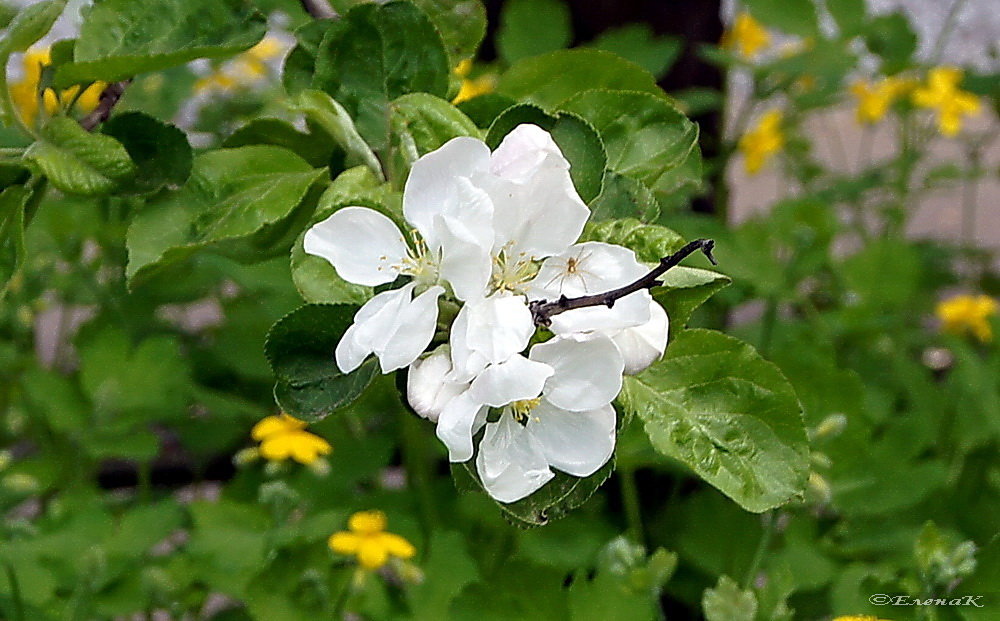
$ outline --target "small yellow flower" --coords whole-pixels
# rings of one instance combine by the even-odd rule
[[[744,134],[739,140],[738,147],[744,156],[746,171],[750,174],[756,174],[774,154],[782,150],[785,142],[784,134],[781,128],[782,114],[780,110],[775,109],[769,111],[762,116],[754,127]]]
[[[321,455],[329,454],[332,449],[329,443],[322,438],[304,430],[307,424],[286,414],[264,418],[255,425],[251,432],[253,439],[260,442],[260,454],[269,461],[282,461],[290,458],[304,465],[310,465],[317,461]]]
[[[97,107],[101,93],[106,86],[105,82],[94,82],[80,94],[80,86],[72,86],[58,93],[50,87],[39,93],[40,83],[44,68],[51,64],[50,50],[46,48],[29,50],[22,57],[23,70],[21,78],[10,86],[10,95],[19,116],[26,125],[33,125],[38,118],[40,105],[47,116],[52,116],[76,97],[75,107],[84,113],[88,113]]]
[[[462,79],[461,87],[458,93],[452,101],[454,105],[494,91],[496,84],[495,76],[489,75],[484,75],[474,78],[468,78],[469,73],[472,71],[473,64],[471,59],[465,59],[458,64],[454,70],[455,74]]]
[[[874,616],[866,615],[849,615],[847,616],[841,616],[834,619],[831,621],[888,621],[890,620],[881,619]]]
[[[764,27],[748,13],[744,12],[737,16],[733,25],[723,36],[721,44],[725,49],[736,49],[743,57],[748,59],[752,58],[763,48],[767,47],[770,43],[770,35]]]
[[[998,304],[996,300],[986,295],[973,296],[969,295],[958,295],[939,302],[936,308],[936,315],[941,320],[943,331],[955,334],[961,334],[970,333],[982,342],[992,341],[993,333],[989,318],[997,314]]]
[[[956,135],[961,129],[964,116],[973,116],[978,114],[981,108],[980,101],[976,96],[959,88],[963,75],[962,70],[955,67],[943,66],[932,69],[929,73],[926,84],[914,90],[912,98],[916,105],[923,107],[937,109],[939,130],[942,134],[949,137]]]
[[[859,102],[856,111],[857,121],[861,124],[873,124],[882,120],[892,104],[908,90],[912,88],[913,84],[911,80],[895,77],[888,77],[876,82],[858,81],[853,84],[850,89]]]
[[[403,537],[385,531],[387,520],[385,515],[380,511],[363,511],[355,513],[349,518],[348,525],[349,531],[342,531],[332,534],[328,540],[328,546],[335,553],[355,556],[362,567],[369,570],[379,569],[388,562],[391,556],[407,561],[417,553],[415,547]]]
[[[263,38],[257,45],[237,56],[213,72],[199,79],[195,84],[194,89],[197,94],[211,91],[228,92],[241,87],[251,86],[261,81],[269,75],[268,63],[277,58],[285,51],[286,47],[282,41],[276,37],[269,35]]]

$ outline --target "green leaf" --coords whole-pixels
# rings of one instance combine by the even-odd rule
[[[0,58],[6,61],[10,54],[24,51],[48,33],[65,8],[68,0],[45,0],[33,4],[24,8],[18,12],[9,25],[3,38],[0,42]]]
[[[614,469],[614,458],[589,477],[581,478],[566,474],[556,470],[555,477],[527,498],[509,504],[494,501],[506,517],[518,526],[525,527],[542,526],[562,517],[588,500],[610,476]],[[468,461],[452,465],[452,475],[460,489],[479,489],[486,492],[476,471],[475,456]]]
[[[424,93],[413,93],[401,97],[392,102],[391,107],[394,119],[399,121],[398,128],[409,134],[420,155],[435,150],[454,137],[464,136],[481,137],[481,132],[467,116],[452,104],[438,97]]]
[[[866,13],[866,9],[864,0],[826,0],[825,3],[827,9],[836,22],[841,35],[847,37],[858,34],[861,30],[867,18]]]
[[[279,406],[290,415],[308,421],[317,421],[348,405],[360,396],[379,372],[376,358],[370,358],[356,370],[344,375],[335,363],[334,354],[337,344],[353,320],[358,307],[349,305],[310,304],[301,307],[278,321],[269,331],[265,345],[265,352],[276,377],[275,396]]]
[[[74,120],[66,117],[55,117],[42,130],[40,139],[29,148],[24,157],[36,162],[56,188],[70,194],[95,195],[110,193],[121,187],[135,175],[137,169],[124,146],[112,137],[88,132]]]
[[[297,108],[332,136],[348,155],[346,163],[350,166],[361,164],[367,165],[377,176],[384,177],[381,164],[372,150],[358,132],[351,117],[343,107],[326,93],[314,90],[305,90],[298,95]]]
[[[427,14],[439,32],[448,52],[451,66],[457,65],[461,60],[474,57],[477,50],[486,33],[487,18],[485,9],[480,0],[411,0]]]
[[[901,11],[885,15],[881,15],[870,20],[867,24],[863,34],[866,45],[870,51],[882,58],[882,71],[887,75],[893,75],[907,68],[917,47],[918,39],[907,18]]]
[[[599,571],[592,579],[587,579],[584,572],[578,572],[569,588],[569,603],[572,621],[598,621],[640,619],[656,619],[656,613],[651,592],[632,588],[629,579],[633,576],[621,576],[607,569]]]
[[[706,330],[688,330],[680,333],[668,347],[664,358],[637,376],[627,377],[619,400],[625,411],[641,418],[653,445],[658,451],[687,465],[698,475],[749,511],[762,512],[780,505],[803,493],[808,471],[808,445],[799,405],[792,387],[776,367],[762,358],[750,345],[720,333]]]
[[[745,6],[752,16],[767,26],[780,30],[788,34],[798,35],[804,37],[817,37],[819,33],[818,20],[816,9],[812,0],[746,0]]]
[[[588,91],[571,98],[560,106],[564,110],[577,114],[591,124],[599,134],[607,152],[609,170],[637,180],[652,188],[657,186],[662,175],[683,163],[697,146],[698,126],[690,121],[667,100],[649,93],[602,91]]]
[[[23,262],[25,255],[25,242],[24,238],[25,220],[25,208],[32,194],[30,190],[24,186],[15,185],[5,188],[0,194],[0,301],[6,292],[11,280],[18,271]]]
[[[571,14],[567,6],[562,0],[508,0],[504,3],[500,16],[500,23],[497,34],[497,45],[500,57],[506,64],[512,64],[520,60],[568,47],[572,40]]]
[[[574,49],[557,51],[519,61],[500,77],[497,91],[517,100],[536,104],[547,109],[554,109],[575,95],[587,90],[600,89],[647,92],[660,96],[666,96],[656,84],[652,75],[641,67],[612,53],[594,49]]]
[[[175,126],[160,121],[141,112],[128,112],[114,117],[102,126],[102,132],[116,139],[122,144],[137,167],[137,173],[133,182],[127,189],[139,193],[153,193],[166,186],[178,187],[184,184],[191,172],[193,155],[185,134]]]
[[[319,168],[329,165],[333,153],[334,145],[325,131],[304,133],[295,128],[291,123],[280,118],[255,118],[238,129],[225,139],[222,146],[228,148],[234,148],[253,145],[271,145],[285,148],[306,160],[311,166]]]
[[[685,327],[692,313],[696,309],[716,293],[730,284],[732,279],[722,274],[703,269],[678,266],[671,269],[660,279],[663,284],[652,290],[654,299],[664,307],[670,320],[670,336],[675,336]]]
[[[716,587],[705,590],[702,600],[702,605],[706,621],[754,621],[757,613],[757,600],[752,590],[741,589],[732,579],[724,575],[719,578]]]
[[[640,261],[652,263],[679,250],[685,243],[684,239],[671,229],[658,225],[647,224],[632,218],[605,221],[590,225],[584,230],[582,241],[597,241],[624,246],[633,250]]]
[[[637,23],[623,26],[605,31],[590,44],[592,47],[614,53],[633,62],[647,70],[657,79],[665,75],[679,55],[683,47],[682,41],[679,37],[656,36],[648,23]]]
[[[74,62],[60,67],[56,73],[54,85],[64,87],[75,83],[97,80],[112,82],[127,79],[139,74],[184,64],[198,58],[224,58],[245,50],[258,42],[266,31],[266,19],[245,0],[218,0],[206,3],[183,0],[104,0],[85,10],[83,24],[75,47]]]
[[[439,97],[448,95],[451,66],[441,36],[426,14],[409,2],[396,1],[383,4],[364,4],[356,6],[339,20],[331,22],[317,51],[312,87],[326,92],[342,105],[356,124],[359,132],[376,151],[388,147],[389,123],[389,103],[402,95],[413,92],[426,92]]]
[[[549,114],[537,106],[522,104],[508,109],[495,120],[487,133],[486,142],[493,150],[502,142],[503,137],[519,125],[526,123],[534,124],[547,130],[571,165],[570,174],[576,188],[582,199],[589,204],[601,191],[606,163],[606,155],[600,139],[595,130],[584,120],[573,114],[564,112]]]
[[[300,232],[295,222],[304,223],[311,213],[311,201],[305,200],[311,188],[321,179],[325,171],[312,169],[304,160],[287,150],[271,146],[251,146],[235,149],[222,149],[202,154],[195,159],[190,178],[185,186],[150,203],[134,218],[127,235],[129,258],[126,273],[133,287],[166,268],[186,259],[199,250],[209,248],[224,254],[255,260],[277,248],[286,248],[284,237]]]
[[[601,192],[590,205],[592,214],[591,222],[629,218],[647,222],[655,221],[659,217],[660,207],[652,191],[641,182],[612,171],[606,171]]]

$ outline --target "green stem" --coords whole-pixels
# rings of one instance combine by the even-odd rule
[[[635,543],[645,544],[643,523],[638,488],[635,477],[635,470],[631,467],[618,467],[618,475],[623,505],[626,517],[629,535]]]
[[[16,573],[10,562],[5,559],[3,564],[10,590],[10,599],[12,603],[13,611],[11,614],[11,621],[24,621],[24,616],[23,601],[20,592],[20,588]]]
[[[752,586],[761,563],[773,537],[774,515],[769,511],[761,515],[763,530],[753,557],[744,579],[743,588],[748,589]]]

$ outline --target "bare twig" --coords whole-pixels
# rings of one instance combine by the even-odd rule
[[[339,17],[338,13],[328,4],[327,0],[300,0],[304,9],[308,14],[317,19],[335,19]]]
[[[131,79],[109,84],[101,93],[99,97],[99,102],[96,108],[91,112],[80,120],[80,125],[88,131],[91,131],[99,125],[108,119],[113,108],[123,96],[125,89],[131,81]]]
[[[546,327],[550,325],[552,316],[574,309],[603,305],[612,308],[616,301],[632,293],[645,289],[649,289],[662,284],[658,278],[690,255],[698,251],[703,252],[713,265],[717,264],[713,255],[714,241],[709,239],[699,239],[689,243],[678,251],[667,257],[662,258],[658,266],[642,277],[623,287],[599,294],[569,298],[564,295],[555,301],[538,300],[528,303],[535,325]]]

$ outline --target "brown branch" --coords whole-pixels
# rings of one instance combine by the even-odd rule
[[[108,84],[100,94],[98,106],[91,112],[82,118],[79,122],[82,127],[88,131],[91,131],[108,119],[114,106],[116,105],[123,95],[126,87],[131,83],[131,79]]]
[[[662,284],[658,278],[690,255],[698,251],[703,252],[713,265],[718,265],[712,253],[715,241],[708,239],[699,239],[689,243],[678,251],[667,257],[661,258],[659,265],[641,278],[623,287],[599,294],[569,298],[564,295],[555,301],[538,300],[528,303],[535,325],[546,327],[551,326],[551,318],[555,315],[574,309],[603,305],[612,308],[616,301],[632,293],[645,289],[649,289]]]
[[[304,10],[312,17],[318,19],[335,19],[339,17],[338,13],[328,4],[327,0],[300,0]]]

